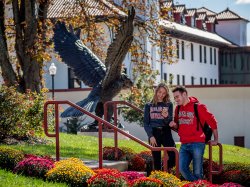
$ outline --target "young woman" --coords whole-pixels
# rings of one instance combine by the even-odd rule
[[[151,102],[146,104],[144,110],[144,128],[148,136],[150,145],[156,147],[161,147],[162,145],[165,147],[175,147],[175,142],[174,142],[169,124],[173,119],[173,105],[171,101],[170,102],[169,90],[167,86],[165,84],[161,83],[156,87],[154,96]],[[162,169],[161,160],[161,152],[159,151],[153,151],[152,153],[154,161],[154,170],[160,170]],[[169,158],[168,163],[168,168],[172,168],[175,164],[175,156],[174,152],[170,151],[168,153]]]

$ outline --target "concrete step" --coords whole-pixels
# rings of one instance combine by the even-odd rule
[[[116,169],[120,171],[127,171],[128,169],[128,162],[126,161],[115,161],[103,160],[103,168],[111,168]],[[99,167],[99,161],[95,160],[83,160],[84,164],[92,169],[98,169]]]

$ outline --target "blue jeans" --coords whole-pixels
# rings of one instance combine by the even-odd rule
[[[179,163],[180,167],[180,171],[182,175],[186,180],[191,181],[193,181],[204,178],[203,177],[203,158],[205,146],[205,143],[190,143],[186,144],[183,144],[181,145],[179,153],[180,157]],[[191,172],[189,166],[192,160],[193,162],[193,172]]]

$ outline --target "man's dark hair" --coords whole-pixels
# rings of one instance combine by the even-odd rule
[[[176,86],[172,91],[173,93],[179,91],[181,93],[182,93],[186,92],[187,94],[187,91],[185,87],[181,86]]]

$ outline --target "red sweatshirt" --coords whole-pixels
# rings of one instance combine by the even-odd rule
[[[180,108],[178,116],[177,113],[177,106],[175,109],[174,121],[177,123],[178,120],[179,122],[179,126],[178,133],[180,137],[180,140],[182,144],[198,142],[205,142],[205,136],[201,128],[200,127],[198,132],[197,129],[197,120],[195,116],[194,109],[194,103],[199,102],[195,97],[189,97],[190,100],[191,101],[184,106],[183,104]],[[217,122],[214,116],[208,110],[204,104],[199,103],[198,106],[198,112],[201,123],[203,124],[206,122],[213,129],[217,129]]]

